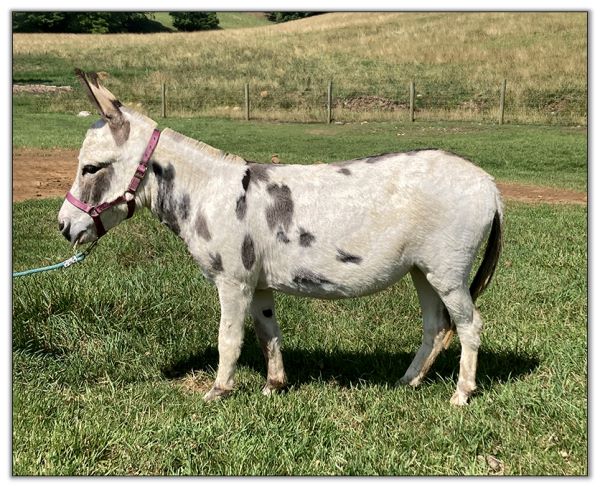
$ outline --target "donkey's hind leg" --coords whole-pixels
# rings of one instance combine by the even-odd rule
[[[250,312],[253,318],[256,335],[259,341],[266,361],[267,369],[267,381],[262,391],[266,396],[286,386],[287,380],[282,360],[281,347],[281,333],[275,315],[274,301],[272,291],[268,290],[256,290],[250,308]]]
[[[420,270],[415,267],[410,273],[416,288],[423,315],[423,336],[422,343],[413,360],[403,377],[400,379],[400,383],[415,386],[419,385],[433,364],[437,356],[445,346],[447,335],[452,333],[443,302]]]
[[[459,376],[456,390],[451,399],[451,403],[458,406],[466,405],[470,396],[476,390],[476,374],[478,350],[480,345],[480,336],[483,326],[479,312],[474,305],[468,288],[464,285],[444,292],[439,292],[453,322],[455,323],[457,332],[461,345],[461,351]]]

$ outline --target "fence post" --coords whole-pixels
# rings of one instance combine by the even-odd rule
[[[166,85],[163,81],[163,83],[161,83],[161,116],[162,118],[166,118]]]
[[[410,121],[413,122],[415,121],[414,111],[415,105],[415,86],[414,81],[411,80],[409,86],[409,107]]]
[[[505,99],[506,89],[506,85],[507,81],[508,80],[504,79],[501,86],[500,97],[499,118],[499,123],[501,126],[504,122]]]
[[[332,81],[329,81],[328,85],[327,98],[327,123],[330,124],[332,120]]]
[[[245,95],[245,117],[248,122],[250,119],[250,109],[249,88],[249,83],[245,83],[245,87],[244,91]]]

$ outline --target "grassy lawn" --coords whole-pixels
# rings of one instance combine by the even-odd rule
[[[365,298],[330,302],[277,295],[278,313],[284,335],[284,357],[291,386],[288,392],[268,399],[259,395],[266,371],[250,323],[240,362],[237,393],[221,403],[203,404],[201,394],[209,388],[217,363],[218,302],[216,292],[201,276],[181,241],[144,211],[108,234],[88,260],[75,268],[13,280],[12,464],[15,475],[167,475],[266,475],[277,474],[312,475],[484,475],[494,473],[485,458],[491,454],[503,463],[499,471],[509,475],[587,475],[587,248],[587,212],[585,207],[507,204],[504,253],[494,282],[479,302],[485,324],[478,376],[480,391],[468,408],[456,409],[448,403],[456,381],[459,348],[457,341],[439,358],[426,384],[415,390],[395,386],[420,343],[420,312],[409,278],[380,294]],[[13,208],[13,268],[17,270],[56,262],[70,253],[55,226],[60,199],[16,203]]]
[[[499,179],[587,190],[587,128],[549,126],[476,124],[463,122],[371,122],[367,124],[354,123],[341,125],[252,122],[222,119],[202,118],[184,119],[174,118],[160,121],[160,127],[168,127],[221,149],[251,160],[269,161],[273,154],[278,154],[282,162],[308,163],[318,161],[328,162],[387,152],[395,152],[420,148],[436,147],[452,151],[469,158]],[[66,148],[79,148],[87,129],[97,117],[79,118],[72,115],[54,113],[34,113],[21,106],[16,106],[13,115],[13,147]],[[91,109],[83,98],[78,109]]]

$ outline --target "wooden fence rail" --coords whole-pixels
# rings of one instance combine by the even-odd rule
[[[499,121],[499,123],[501,126],[504,122],[505,99],[507,79],[504,79],[501,86],[500,95]]]

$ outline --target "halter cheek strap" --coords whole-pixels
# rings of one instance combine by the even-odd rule
[[[136,207],[135,200],[135,194],[147,171],[149,161],[159,141],[161,131],[155,128],[144,152],[140,163],[139,163],[126,191],[122,195],[111,201],[103,203],[93,206],[78,199],[69,191],[66,195],[66,200],[77,208],[86,213],[92,218],[96,228],[97,237],[99,238],[107,233],[100,218],[100,214],[112,207],[122,203],[126,203],[128,208],[127,219],[133,216]]]

